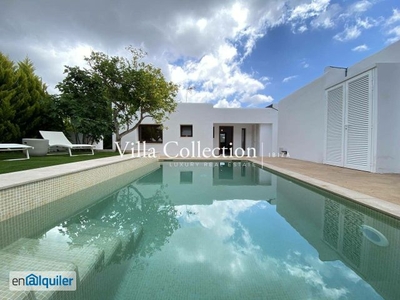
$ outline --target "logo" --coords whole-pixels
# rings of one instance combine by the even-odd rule
[[[35,291],[76,291],[76,271],[31,271],[15,272],[11,271],[10,274],[9,285],[9,289],[13,291],[24,291],[28,290]]]

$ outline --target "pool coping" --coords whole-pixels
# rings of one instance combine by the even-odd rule
[[[55,178],[88,170],[109,165],[140,158],[142,157],[133,157],[127,154],[122,157],[120,156],[115,156],[95,159],[51,166],[15,172],[0,174],[0,190],[11,188],[43,180]]]
[[[24,214],[34,210],[44,205],[55,203],[59,200],[74,194],[118,176],[126,174],[137,169],[135,176],[128,177],[131,179],[136,176],[142,176],[146,173],[150,172],[160,164],[157,157],[149,157],[124,155],[126,156],[116,156],[53,166],[3,174],[0,175],[0,222],[8,220],[16,216]],[[86,198],[92,198],[89,194]],[[93,194],[98,193],[95,190]]]

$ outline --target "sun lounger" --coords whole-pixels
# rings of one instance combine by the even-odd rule
[[[49,140],[49,147],[63,147],[68,149],[70,157],[71,156],[78,156],[76,155],[72,155],[72,150],[75,149],[89,149],[91,150],[91,154],[81,154],[84,155],[94,155],[94,145],[84,144],[72,144],[66,137],[63,132],[49,131],[39,131],[42,137],[45,139]]]
[[[12,159],[7,159],[8,161],[15,160],[23,160],[28,159],[30,158],[29,153],[29,149],[34,149],[34,147],[26,145],[13,143],[0,143],[0,151],[22,151],[26,150],[26,158]]]

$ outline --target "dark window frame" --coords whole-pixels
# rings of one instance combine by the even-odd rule
[[[244,151],[246,148],[246,128],[242,128],[241,133],[241,147]]]
[[[193,125],[185,124],[187,125],[180,125],[180,137],[193,137]],[[190,131],[191,131],[190,135],[183,135],[183,129],[185,128],[189,128],[190,126]]]
[[[180,174],[180,184],[193,184],[193,171],[181,171]]]
[[[147,143],[163,144],[163,130],[161,125],[157,124],[140,124],[138,130],[139,139],[140,143],[146,142]],[[147,127],[148,129],[149,127],[158,128],[161,132],[161,141],[153,141],[148,138],[144,139],[143,134],[143,129]]]

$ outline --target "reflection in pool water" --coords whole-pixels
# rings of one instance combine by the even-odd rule
[[[400,271],[398,250],[400,245],[399,221],[325,193],[313,191],[284,178],[278,177],[249,163],[228,162],[190,163],[165,162],[158,170],[135,181],[102,200],[95,205],[64,221],[58,226],[39,235],[40,240],[57,239],[74,244],[92,228],[112,227],[117,230],[113,237],[123,237],[143,227],[143,235],[136,235],[110,259],[110,263],[97,272],[95,288],[80,298],[84,299],[104,297],[118,299],[374,299],[400,299],[400,287],[396,284]],[[368,233],[382,233],[389,243],[384,247],[379,246]],[[366,234],[365,227],[370,229]]]
[[[399,270],[393,262],[398,255],[395,247],[382,251],[362,235],[361,224],[370,224],[387,233],[398,244],[398,221],[384,217],[365,208],[359,211],[357,206],[327,194],[316,193],[292,182],[274,175],[249,164],[226,163],[190,164],[164,163],[160,180],[175,207],[180,226],[163,247],[150,258],[142,258],[146,268],[137,268],[133,263],[117,294],[122,298],[131,294],[139,298],[161,298],[165,295],[188,298],[295,299],[382,299],[397,299],[400,293],[391,276],[398,274]],[[190,183],[181,183],[181,172],[193,172]],[[152,190],[154,186],[135,182],[136,186],[144,193]]]

